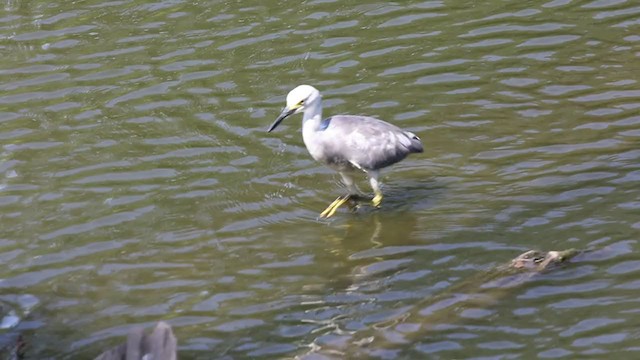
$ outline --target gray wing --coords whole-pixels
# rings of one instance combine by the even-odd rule
[[[394,125],[372,117],[345,115],[337,115],[323,120],[325,128],[323,135],[325,142],[324,152],[330,157],[337,158],[342,158],[357,167],[367,170],[379,169],[393,164],[402,160],[411,153],[419,153],[424,151],[421,141],[415,134],[401,129]]]

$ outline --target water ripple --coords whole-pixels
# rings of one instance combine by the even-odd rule
[[[633,318],[638,306],[632,291],[638,290],[636,250],[638,181],[639,91],[635,75],[640,39],[635,33],[640,8],[630,1],[598,0],[581,3],[563,0],[461,7],[441,1],[347,5],[334,1],[312,1],[293,9],[270,3],[242,4],[138,1],[90,3],[8,2],[0,19],[1,68],[0,193],[2,236],[0,240],[0,302],[17,312],[10,333],[38,339],[31,351],[34,357],[93,358],[103,349],[121,342],[131,325],[150,326],[158,320],[169,320],[179,338],[181,357],[207,359],[213,353],[225,358],[383,358],[616,357],[637,353]],[[377,211],[364,204],[354,215],[342,210],[330,220],[318,220],[318,212],[343,191],[337,174],[311,161],[300,136],[300,119],[288,120],[273,134],[263,132],[284,104],[286,92],[299,83],[315,84],[324,94],[324,116],[347,113],[376,116],[418,133],[426,149],[383,174],[385,201]],[[566,248],[592,249],[564,267],[517,282],[518,276],[491,282],[477,279],[527,249],[558,250]],[[18,297],[30,293],[38,302],[22,314]],[[368,193],[368,183],[359,176],[358,185]]]

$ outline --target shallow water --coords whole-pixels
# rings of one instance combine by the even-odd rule
[[[5,343],[21,332],[27,341],[29,359],[91,358],[123,339],[131,325],[150,326],[161,319],[170,322],[178,339],[180,359],[315,358],[359,356],[377,358],[638,358],[640,261],[637,255],[640,206],[640,84],[640,8],[635,2],[620,0],[526,2],[414,1],[401,3],[340,1],[282,2],[89,1],[57,2],[5,0],[0,13],[0,303],[9,317],[0,337]],[[264,132],[278,114],[287,92],[300,83],[313,84],[323,92],[325,115],[344,113],[374,115],[417,133],[423,139],[426,153],[413,156],[384,173],[384,207],[376,212],[365,206],[353,215],[344,210],[329,220],[318,220],[318,213],[343,191],[337,174],[310,159],[301,140],[298,116],[287,120],[271,135]],[[428,326],[436,331],[418,332],[419,321],[434,321],[422,314],[378,332],[376,325],[407,314],[419,314],[429,300],[482,271],[503,263],[530,248],[557,250],[569,248],[602,250],[601,255],[588,257],[505,290],[481,308],[460,306]],[[364,178],[359,187],[370,191]]]

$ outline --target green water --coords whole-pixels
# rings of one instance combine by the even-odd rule
[[[640,220],[640,84],[640,9],[634,1],[408,1],[403,3],[339,1],[106,1],[53,2],[5,0],[0,11],[0,299],[5,314],[11,309],[21,322],[0,332],[0,345],[23,334],[30,359],[87,359],[124,340],[130,326],[169,321],[178,339],[180,359],[219,359],[344,358],[354,353],[370,358],[515,358],[638,358],[640,260],[636,253]],[[383,173],[385,199],[380,211],[365,207],[353,215],[343,210],[327,221],[317,216],[343,189],[336,174],[311,159],[302,143],[299,115],[286,120],[273,134],[265,131],[279,113],[287,92],[302,82],[314,85],[324,94],[324,115],[344,113],[376,116],[420,135],[426,153],[415,155]],[[418,312],[425,301],[483,270],[505,262],[529,248],[558,249],[607,249],[608,256],[580,261],[507,291],[487,309],[459,309],[433,331],[424,334],[405,324],[390,330],[407,335],[407,341],[390,341],[371,329],[393,316]],[[374,338],[363,346],[361,333]],[[360,188],[370,191],[363,176]]]

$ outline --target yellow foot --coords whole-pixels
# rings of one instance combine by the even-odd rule
[[[334,215],[338,208],[349,201],[351,197],[351,195],[347,195],[345,196],[341,196],[339,197],[330,204],[320,215],[321,218],[328,218]]]
[[[377,208],[379,208],[383,197],[382,193],[377,193],[372,200],[372,205]]]

